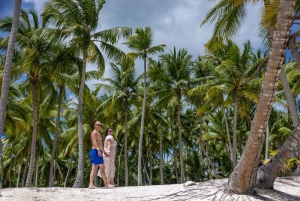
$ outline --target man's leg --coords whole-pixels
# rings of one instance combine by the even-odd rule
[[[92,169],[90,175],[90,179],[89,188],[98,188],[96,187],[95,187],[93,182],[94,180],[95,175],[98,169],[98,165],[96,165],[92,164]]]

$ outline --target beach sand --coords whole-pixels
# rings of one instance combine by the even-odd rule
[[[256,189],[256,195],[238,195],[226,192],[225,185],[228,179],[222,179],[212,180],[204,182],[200,182],[195,185],[184,187],[183,184],[163,185],[121,187],[117,187],[109,189],[103,188],[94,189],[82,188],[77,189],[73,188],[54,187],[48,188],[49,187],[37,188],[5,188],[0,190],[0,200],[19,201],[46,201],[50,200],[61,201],[83,201],[81,200],[92,201],[100,200],[107,201],[133,201],[172,200],[205,200],[209,201],[216,200],[240,201],[247,200],[269,200],[267,201],[279,200],[288,201],[286,200],[295,201],[300,200],[300,177],[286,177],[282,178],[277,178],[274,185],[274,190],[266,190]]]

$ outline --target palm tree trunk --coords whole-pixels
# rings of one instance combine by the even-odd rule
[[[128,153],[127,142],[128,122],[128,102],[126,98],[125,103],[126,103],[125,108],[125,129],[124,150],[124,154],[125,170],[125,186],[128,186],[128,167],[127,155]]]
[[[10,82],[11,80],[11,72],[13,56],[16,38],[17,33],[19,24],[20,13],[22,0],[15,0],[14,6],[13,19],[12,26],[9,39],[7,52],[6,55],[5,62],[3,79],[2,84],[0,102],[0,134],[4,133],[4,130],[5,118],[7,101]],[[1,140],[0,141],[0,164],[4,163],[2,162],[3,158],[2,159],[3,151],[3,144]],[[0,188],[2,188],[2,180],[1,178],[0,184]],[[4,169],[1,169],[1,173],[2,171]]]
[[[39,160],[37,157],[36,164],[35,177],[35,187],[39,186],[38,185],[38,176],[39,164]]]
[[[293,173],[293,176],[300,176],[300,164],[298,164],[297,167],[296,171]],[[300,141],[298,141],[298,161],[300,158]]]
[[[2,188],[3,181],[4,175],[4,169],[3,160],[1,160],[1,170],[2,168],[1,175],[1,179],[0,177],[1,181],[0,184],[0,188]],[[1,140],[0,139],[0,141],[1,141]]]
[[[37,125],[38,121],[37,114],[38,113],[37,98],[36,94],[37,88],[37,83],[36,81],[32,81],[31,85],[32,89],[32,93],[33,111],[33,131],[31,145],[31,154],[29,168],[27,177],[25,187],[31,187],[32,183],[33,172],[35,167],[36,153],[36,147],[37,129]]]
[[[179,149],[180,161],[181,177],[181,183],[184,183],[185,182],[184,173],[183,155],[182,142],[181,124],[180,115],[180,104],[178,104],[177,107],[177,118],[178,122],[177,120],[178,127],[179,143]]]
[[[230,136],[228,123],[226,111],[224,107],[222,107],[224,119],[225,123],[227,136],[228,138],[228,143],[230,154],[229,153],[231,161],[233,162],[233,153],[231,144],[231,140]]]
[[[149,182],[150,185],[150,178],[148,172],[147,173],[146,162],[145,157],[142,157],[143,164],[144,168],[145,175],[146,175]],[[146,186],[146,182],[145,180],[145,184]]]
[[[152,180],[153,176],[152,171],[153,160],[152,155],[151,145],[151,141],[149,135],[148,128],[147,131],[147,135],[149,147],[148,145],[149,149],[148,148],[149,157],[149,164],[150,162],[149,166],[150,164],[149,169],[149,185],[152,185]]]
[[[272,189],[274,184],[274,182],[281,168],[290,155],[294,150],[294,148],[300,140],[300,126],[298,125],[293,131],[284,144],[273,158],[265,165],[260,168],[259,169],[257,176],[257,185],[262,188]]]
[[[177,168],[177,161],[176,150],[174,141],[173,128],[173,124],[171,122],[171,136],[172,140],[171,138],[172,145],[173,155],[174,167],[176,179],[177,185],[179,182],[179,180]]]
[[[291,35],[290,35],[288,43],[288,47],[292,55],[294,60],[295,60],[298,65],[297,69],[299,70],[300,60],[300,55],[298,50],[299,48],[297,46],[295,41],[296,39],[300,34],[300,33],[298,30],[297,32]]]
[[[28,167],[29,167],[29,163],[28,162],[30,158],[31,149],[29,149],[28,152],[26,160],[24,167],[25,168],[23,173],[22,182],[22,187],[26,186],[25,185],[25,181]]]
[[[57,114],[56,123],[55,134],[52,148],[50,164],[50,170],[49,183],[49,187],[52,187],[53,185],[54,179],[53,175],[54,171],[53,165],[54,167],[54,161],[56,153],[58,137],[59,133],[60,121],[60,114],[62,101],[63,95],[63,87],[60,87],[58,102]]]
[[[201,149],[202,147],[202,152],[205,153],[207,162],[208,168],[211,169],[214,174],[216,179],[218,179],[218,175],[216,170],[209,156],[208,143],[207,141],[206,146],[207,144],[207,149],[206,151],[202,145]]]
[[[117,176],[117,185],[120,186],[119,182],[120,174],[121,161],[121,157],[124,145],[123,147],[122,145],[121,151],[119,155],[118,168],[118,169],[117,173],[118,171]]]
[[[67,185],[67,181],[70,171],[72,164],[72,156],[71,158],[68,169],[66,177],[65,176],[64,187],[68,186]]]
[[[280,79],[282,83],[283,88],[287,102],[288,106],[288,109],[290,113],[292,120],[294,128],[296,128],[299,122],[298,117],[295,101],[292,94],[286,74],[284,69],[281,70]]]
[[[188,178],[187,167],[187,162],[185,165],[185,172],[186,178],[185,178],[188,182]],[[188,161],[188,145],[186,145],[186,161]]]
[[[147,56],[144,56],[144,89],[144,93],[142,109],[142,117],[141,122],[139,143],[138,164],[138,186],[141,186],[142,184],[142,160],[141,162],[142,156],[142,148],[143,140],[144,124],[145,118],[146,100],[147,94],[146,77],[146,60]]]
[[[290,136],[274,157],[275,158],[272,158],[270,162],[263,166],[258,169],[257,180],[257,185],[263,188],[273,188],[274,182],[281,168],[289,155],[293,152],[295,147],[297,146],[297,141],[295,144],[295,139],[299,138],[299,132],[297,132],[297,125],[299,125],[298,117],[295,103],[284,69],[282,69],[280,76],[280,77],[286,98],[288,104],[288,108],[292,118],[293,125],[295,129],[292,133],[291,135],[296,135],[294,136]],[[282,157],[284,158],[279,158]]]
[[[237,162],[237,152],[236,154],[237,146],[237,134],[236,136],[237,128],[237,119],[238,103],[238,98],[236,94],[235,93],[234,102],[234,109],[233,126],[233,147],[232,151],[233,157],[233,167],[235,167]]]
[[[149,160],[150,165],[149,169],[150,173],[148,174],[150,174],[150,178],[149,185],[152,185],[153,175],[153,168],[152,170],[153,165],[153,161],[152,152],[150,148],[149,157],[150,157]]]
[[[164,185],[164,181],[163,170],[163,159],[162,155],[163,149],[162,151],[162,146],[163,140],[162,142],[163,137],[162,130],[162,125],[160,121],[159,125],[160,137],[160,149],[159,153],[160,165],[160,175],[161,185]]]
[[[266,141],[265,156],[265,160],[268,159],[269,155],[268,157],[269,145],[269,127],[267,124],[266,135]]]
[[[21,162],[18,173],[18,175],[16,187],[18,188],[19,186],[20,177],[22,165],[22,162]]]
[[[82,114],[83,92],[84,90],[85,81],[85,77],[87,61],[87,52],[84,52],[83,55],[83,65],[81,75],[81,80],[78,97],[78,149],[79,153],[76,179],[74,185],[73,183],[73,188],[79,188],[83,187],[84,175],[84,163],[83,136],[83,130],[82,123],[83,125]]]
[[[203,127],[203,114],[200,115],[199,124],[200,124],[199,128],[200,126],[199,131],[199,156],[201,153],[201,148],[203,145],[202,146],[202,141]]]
[[[285,52],[290,30],[292,14],[294,10],[295,0],[281,0],[280,3],[278,12],[276,25],[272,42],[272,47],[269,58],[267,69],[262,86],[259,101],[256,110],[247,142],[243,153],[239,163],[237,165],[231,174],[228,181],[228,189],[233,192],[239,194],[252,192],[252,190],[256,184],[257,171],[264,140],[264,132],[267,125],[275,96],[275,92],[283,63],[285,58]]]

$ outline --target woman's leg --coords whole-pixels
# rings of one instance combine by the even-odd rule
[[[114,177],[110,177],[109,180],[110,178],[110,184],[115,185],[114,181]]]

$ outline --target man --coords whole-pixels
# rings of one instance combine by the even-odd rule
[[[95,175],[98,169],[98,165],[99,166],[101,175],[104,182],[104,184],[106,188],[113,187],[113,185],[108,184],[107,181],[105,173],[104,166],[103,153],[105,154],[102,144],[102,138],[99,132],[100,128],[101,130],[102,125],[100,121],[96,121],[94,125],[94,129],[91,134],[92,148],[92,149],[90,152],[90,161],[92,165],[92,169],[90,175],[90,180],[89,187],[90,189],[94,189],[97,188],[93,183]]]

